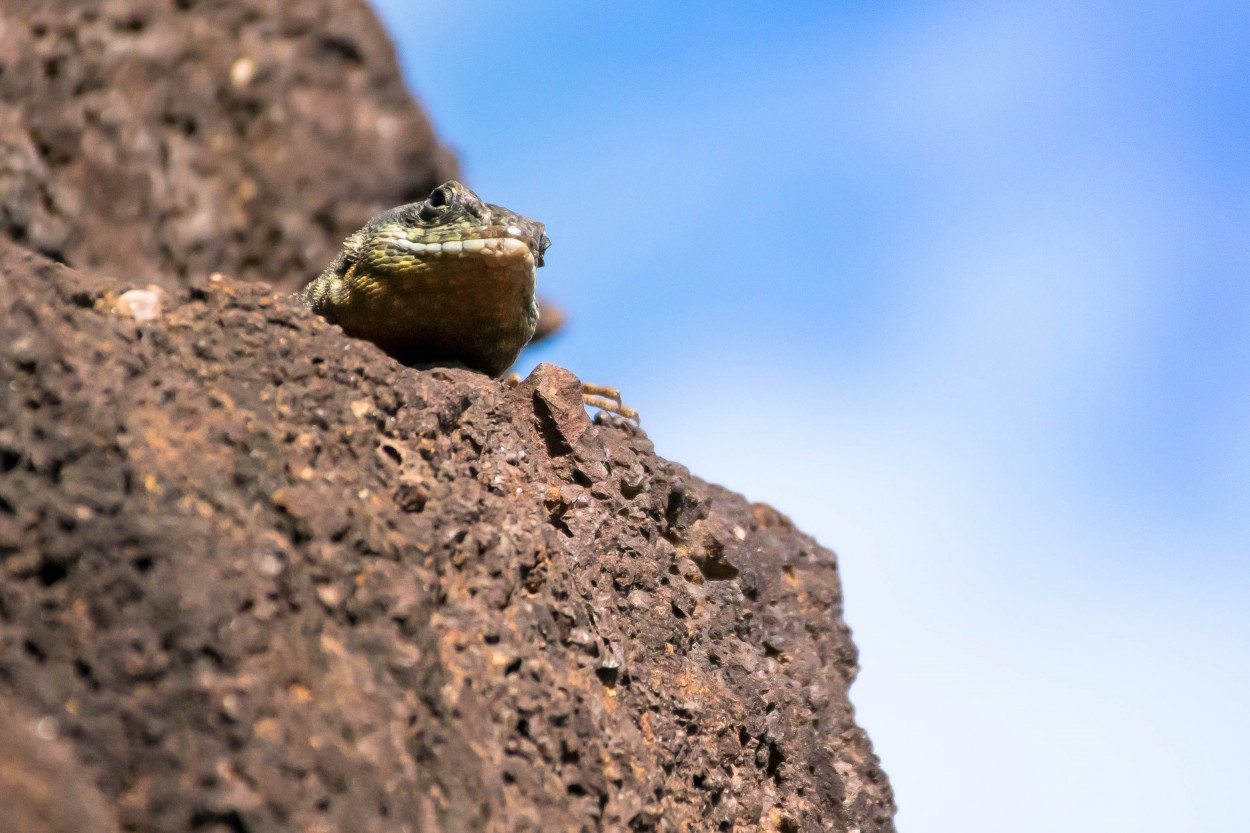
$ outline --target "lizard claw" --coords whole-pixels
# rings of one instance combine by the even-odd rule
[[[588,383],[582,383],[582,393],[584,404],[617,415],[640,426],[640,415],[635,409],[623,404],[620,393],[616,388]]]

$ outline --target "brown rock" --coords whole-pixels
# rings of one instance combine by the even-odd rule
[[[338,0],[212,2],[208,0],[1,0],[0,5],[0,234],[70,265],[111,271],[138,286],[219,271],[293,288],[322,270],[344,238],[380,210],[424,196],[457,168],[402,85],[390,43],[366,3]]]
[[[260,285],[212,273],[218,269],[295,284],[319,269],[344,235],[375,209],[418,195],[449,172],[449,163],[398,80],[389,47],[364,3],[336,0],[309,3],[110,0],[94,4],[3,1],[0,23],[0,227],[27,249],[0,239],[0,828],[37,830],[272,831],[892,830],[892,793],[846,698],[857,661],[842,614],[836,560],[774,510],[710,485],[657,456],[643,433],[586,417],[575,376],[546,364],[515,389],[469,370],[408,370]],[[159,304],[125,293],[154,282]]]
[[[118,825],[105,800],[75,759],[70,746],[58,737],[58,722],[50,717],[37,719],[16,712],[11,702],[0,701],[0,830],[16,833],[115,833]]]
[[[690,829],[889,830],[892,805],[888,787],[845,697],[856,669],[832,555],[771,513],[659,459],[642,433],[589,421],[574,376],[546,364],[516,390],[469,370],[410,370],[259,286],[222,278],[168,293],[161,318],[143,324],[111,312],[117,287],[3,243],[0,259],[0,691],[36,714],[55,717],[129,828],[173,831],[212,821],[227,829],[393,831],[401,819],[415,829],[466,830]]]

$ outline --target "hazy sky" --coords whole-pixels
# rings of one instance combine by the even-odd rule
[[[463,162],[466,180],[485,198],[546,221],[553,244],[539,282],[572,316],[567,335],[526,355],[521,371],[544,359],[623,390],[662,455],[784,511],[838,554],[863,670],[851,696],[896,789],[903,831],[1238,831],[1249,830],[1250,576],[1250,2],[951,2],[419,3],[379,0],[412,87]]]

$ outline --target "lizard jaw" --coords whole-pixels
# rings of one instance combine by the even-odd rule
[[[530,267],[534,267],[534,258],[530,246],[525,242],[514,237],[484,237],[424,243],[400,239],[388,241],[393,247],[426,257],[437,256],[461,257],[478,255],[508,258],[523,258]]]

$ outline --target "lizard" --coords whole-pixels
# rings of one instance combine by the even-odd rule
[[[539,317],[535,292],[536,274],[551,243],[543,223],[481,200],[473,191],[453,179],[435,188],[425,200],[395,207],[376,216],[345,240],[333,261],[295,296],[297,301],[343,329],[346,334],[372,342],[406,365],[459,364],[497,378],[506,372],[535,333]],[[611,387],[582,383],[585,403],[638,423],[638,412],[622,404],[619,392]],[[514,373],[506,382],[514,387],[520,379]]]

